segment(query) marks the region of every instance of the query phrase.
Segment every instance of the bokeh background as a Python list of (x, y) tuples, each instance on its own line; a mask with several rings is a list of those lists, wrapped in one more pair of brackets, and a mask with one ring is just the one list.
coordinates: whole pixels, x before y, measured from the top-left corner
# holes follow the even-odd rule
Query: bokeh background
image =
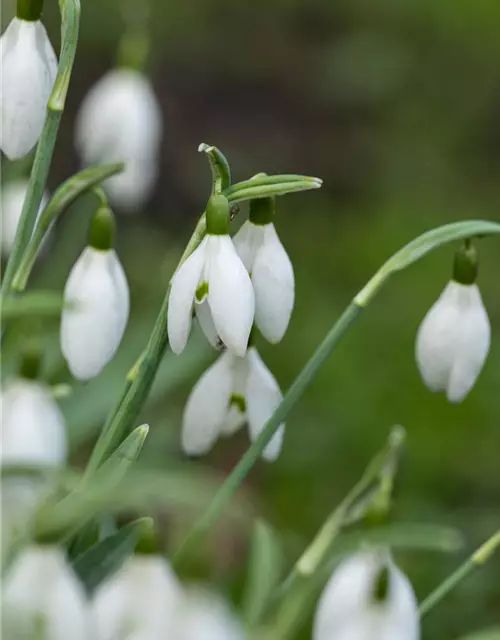
[[(272, 2), (193, 0), (184, 3), (150, 0), (151, 50), (147, 68), (163, 109), (165, 133), (162, 147), (160, 179), (149, 205), (135, 215), (119, 215), (118, 250), (131, 284), (132, 316), (120, 352), (99, 378), (86, 385), (78, 384), (73, 394), (62, 402), (70, 423), (74, 465), (83, 464), (104, 417), (119, 393), (123, 378), (145, 344), (171, 274), (210, 191), (210, 172), (197, 147), (201, 141), (217, 145), (229, 158), (236, 181), (260, 172), (316, 174), (325, 180), (321, 191), (283, 197), (278, 203), (276, 225), (295, 266), (297, 302), (288, 334), (279, 346), (257, 342), (263, 357), (285, 390), (346, 304), (387, 257), (410, 239), (433, 226), (465, 218), (499, 219), (500, 203), (500, 5), (497, 1), (443, 0), (276, 0)], [(407, 446), (394, 509), (395, 521), (436, 522), (458, 527), (466, 534), (467, 550), (453, 557), (424, 552), (399, 554), (397, 559), (410, 576), (421, 599), (476, 546), (500, 526), (500, 426), (499, 421), (500, 317), (498, 240), (484, 240), (480, 247), (480, 285), (493, 328), (492, 351), (476, 387), (462, 404), (455, 407), (424, 389), (413, 358), (417, 326), (450, 277), (453, 247), (440, 250), (392, 280), (350, 332), (288, 418), (285, 448), (277, 464), (258, 464), (246, 482), (246, 490), (259, 511), (281, 532), (289, 562), (293, 561), (336, 503), (341, 499), (385, 439), (393, 423), (407, 428)], [(123, 7), (115, 0), (83, 0), (80, 45), (49, 181), (50, 191), (80, 167), (72, 141), (76, 109), (88, 89), (114, 64), (123, 26)], [(182, 458), (179, 445), (181, 410), (193, 383), (215, 355), (198, 338), (180, 359), (168, 354), (140, 420), (152, 424), (143, 462), (160, 467)], [(499, 556), (467, 580), (425, 620), (424, 639), (451, 639), (500, 621), (500, 560)], [(91, 196), (75, 204), (59, 225), (33, 280), (33, 286), (61, 290), (69, 270), (82, 248), (93, 203)], [(222, 543), (210, 548), (210, 559), (198, 570), (238, 597), (245, 570), (246, 540), (230, 530)], [(244, 433), (219, 443), (209, 458), (182, 465), (204, 465), (223, 474), (232, 468), (249, 443)], [(45, 375), (52, 382), (64, 382), (66, 374), (57, 345), (57, 326), (25, 326), (16, 339), (21, 342), (27, 330), (41, 329), (47, 352)], [(57, 3), (46, 0), (44, 20), (56, 48), (59, 42)], [(29, 163), (3, 164), (3, 180), (29, 171)], [(13, 4), (5, 3), (4, 22), (13, 14)]]

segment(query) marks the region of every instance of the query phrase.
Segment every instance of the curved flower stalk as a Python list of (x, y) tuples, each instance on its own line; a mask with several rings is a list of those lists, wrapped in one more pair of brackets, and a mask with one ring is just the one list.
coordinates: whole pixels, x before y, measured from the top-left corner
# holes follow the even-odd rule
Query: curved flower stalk
[(148, 554), (138, 553), (125, 561), (124, 565), (110, 578), (97, 589), (91, 604), (93, 624), (95, 631), (95, 640), (128, 640), (133, 637), (142, 640), (157, 640), (161, 638), (176, 638), (178, 614), (182, 593), (181, 586), (166, 559), (156, 553)]
[(265, 338), (273, 344), (281, 341), (287, 329), (294, 305), (295, 289), (293, 266), (278, 236), (273, 222), (274, 214), (274, 198), (263, 198), (251, 201), (249, 219), (242, 226), (233, 239), (236, 250), (250, 274), (255, 294), (255, 323)]
[(95, 214), (91, 224), (89, 243), (73, 267), (65, 286), (64, 299), (69, 306), (63, 310), (61, 325), (61, 349), (71, 372), (78, 380), (87, 380), (98, 375), (115, 354), (119, 346), (127, 324), (129, 312), (129, 289), (125, 274), (117, 255), (112, 247), (114, 231), (114, 218), (112, 212), (106, 207), (101, 207)]
[(457, 253), (454, 270), (454, 276), (425, 317), (418, 331), (416, 346), (416, 360), (424, 382), (433, 391), (444, 391), (450, 402), (459, 403), (465, 398), (475, 383), (482, 369), (489, 351), (491, 331), (489, 320), (476, 282), (476, 259), (472, 252), (472, 248), (466, 248)]
[(126, 211), (134, 211), (141, 207), (150, 196), (156, 182), (158, 173), (159, 151), (163, 128), (161, 111), (158, 101), (148, 78), (138, 71), (128, 68), (121, 68), (110, 71), (92, 87), (82, 103), (76, 122), (76, 143), (77, 149), (84, 163), (111, 162), (124, 161), (126, 166), (124, 172), (107, 180), (104, 185), (113, 203)]
[[(251, 346), (243, 359), (227, 351), (203, 374), (193, 389), (187, 402), (183, 417), (182, 436), (182, 446), (187, 455), (200, 455), (208, 452), (220, 435), (231, 435), (248, 421), (250, 438), (253, 442), (260, 434), (268, 420), (282, 400), (282, 393), (276, 380), (262, 360), (256, 348)], [(274, 461), (279, 456), (283, 442), (285, 426), (283, 422), (262, 453), (265, 460)]]
[[(28, 188), (28, 180), (17, 180), (7, 184), (2, 187), (1, 202), (2, 202), (1, 241), (1, 252), (3, 256), (9, 255), (13, 247), (17, 230)], [(48, 201), (48, 194), (44, 192), (37, 216), (39, 218)]]
[(32, 545), (23, 550), (10, 568), (4, 582), (2, 592), (2, 626), (3, 636), (8, 640), (16, 638), (36, 638), (42, 640), (87, 640), (91, 637), (89, 624), (90, 620), (88, 604), (84, 590), (67, 561), (64, 548), (48, 545)]
[(193, 306), (202, 329), (213, 346), (220, 347), (222, 342), (229, 350), (242, 357), (245, 355), (254, 317), (255, 305), (253, 288), (248, 274), (241, 260), (237, 254), (229, 234), (229, 203), (223, 195), (212, 195), (207, 205), (207, 234), (199, 245), (181, 266), (172, 278), (167, 320), (169, 342), (173, 352), (179, 354), (184, 350), (190, 334)]
[(411, 585), (408, 579), (393, 563), (388, 553), (377, 551), (366, 551), (353, 555), (342, 562), (333, 573), (321, 596), (315, 616), (313, 636), (314, 640), (387, 640), (418, 640), (420, 636), (418, 605)]
[(18, 15), (11, 21), (0, 40), (2, 79), (2, 89), (0, 101), (0, 147), (5, 155), (12, 160), (21, 158), (31, 151), (39, 139), (44, 123), (47, 105), (55, 81), (57, 70), (57, 59), (38, 12), (19, 15), (19, 10)]
[(223, 598), (211, 591), (198, 587), (189, 587), (184, 592), (179, 612), (180, 618), (178, 633), (175, 640), (244, 640), (246, 636), (240, 622)]

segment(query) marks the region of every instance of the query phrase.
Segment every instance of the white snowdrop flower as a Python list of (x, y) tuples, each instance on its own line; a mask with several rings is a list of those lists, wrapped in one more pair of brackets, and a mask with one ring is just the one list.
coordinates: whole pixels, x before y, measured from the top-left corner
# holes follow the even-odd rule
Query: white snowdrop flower
[(341, 562), (332, 575), (322, 594), (315, 614), (313, 640), (418, 640), (420, 636), (418, 605), (411, 585), (408, 579), (394, 564), (388, 554), (377, 551), (364, 551), (356, 554)]
[(236, 250), (250, 274), (255, 293), (255, 323), (265, 338), (273, 344), (282, 340), (289, 323), (294, 304), (295, 290), (294, 274), (291, 262), (278, 236), (272, 221), (274, 216), (274, 198), (263, 198), (251, 201), (249, 220), (244, 223), (233, 239)]
[(219, 340), (231, 351), (240, 356), (244, 356), (253, 322), (255, 306), (253, 287), (246, 269), (237, 254), (228, 232), (229, 218), (229, 203), (223, 195), (213, 195), (207, 205), (207, 235), (196, 249), (177, 271), (172, 280), (168, 311), (168, 333), (170, 345), (174, 353), (179, 354), (184, 350), (189, 337), (194, 306), (201, 326), (210, 342), (216, 347)]
[(112, 177), (104, 183), (113, 202), (126, 210), (138, 209), (149, 197), (154, 187), (158, 171), (158, 158), (163, 129), (161, 109), (150, 82), (141, 72), (128, 68), (119, 68), (109, 72), (92, 87), (83, 101), (76, 121), (76, 147), (85, 164), (124, 161), (126, 165), (125, 170), (122, 174)]
[(127, 324), (129, 312), (129, 289), (125, 274), (118, 257), (112, 246), (114, 227), (114, 218), (110, 210), (102, 206), (96, 213), (91, 224), (89, 243), (73, 267), (64, 288), (64, 300), (68, 307), (63, 310), (61, 324), (61, 349), (73, 376), (80, 380), (87, 380), (97, 375), (114, 356), (119, 346)]
[(458, 403), (462, 401), (472, 388), (482, 369), (489, 351), (491, 330), (489, 320), (477, 285), (473, 283), (474, 272), (469, 278), (467, 273), (457, 271), (457, 264), (461, 265), (457, 256), (454, 279), (450, 281), (435, 304), (430, 309), (419, 328), (416, 344), (416, 360), (424, 382), (433, 391), (444, 391), (450, 402)]
[(91, 637), (89, 625), (89, 608), (84, 590), (68, 563), (63, 549), (53, 545), (34, 545), (24, 549), (16, 559), (5, 578), (2, 591), (2, 629), (5, 640), (32, 638), (43, 640), (87, 640)]
[(239, 620), (222, 597), (210, 591), (197, 587), (190, 587), (185, 590), (179, 612), (180, 620), (178, 634), (175, 636), (176, 640), (244, 640), (246, 636)]
[[(2, 187), (1, 198), (1, 252), (3, 256), (8, 256), (12, 250), (28, 187), (28, 180), (17, 180), (9, 183)], [(48, 202), (48, 194), (44, 192), (38, 212), (38, 218)]]
[(182, 593), (180, 584), (165, 558), (155, 554), (136, 554), (127, 559), (120, 569), (97, 589), (92, 601), (92, 616), (95, 632), (94, 640), (158, 640), (162, 638), (177, 638), (175, 631), (177, 626), (178, 610)]
[[(182, 430), (182, 446), (187, 455), (200, 455), (208, 452), (220, 435), (231, 435), (247, 421), (251, 440), (255, 440), (259, 435), (281, 401), (283, 396), (276, 380), (262, 360), (255, 347), (250, 347), (243, 359), (227, 351), (204, 373), (194, 387), (185, 407)], [(274, 461), (279, 455), (282, 447), (285, 425), (282, 423), (264, 450), (263, 457), (269, 461)]]
[(44, 27), (37, 16), (19, 16), (13, 19), (0, 39), (2, 82), (2, 88), (0, 100), (0, 148), (9, 159), (14, 160), (25, 156), (36, 144), (40, 136), (45, 118), (47, 105), (57, 73), (57, 59)]

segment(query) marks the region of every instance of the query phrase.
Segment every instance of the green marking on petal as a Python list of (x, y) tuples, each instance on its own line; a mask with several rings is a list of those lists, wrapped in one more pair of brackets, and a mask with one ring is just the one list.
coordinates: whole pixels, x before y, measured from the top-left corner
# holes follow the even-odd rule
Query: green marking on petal
[(233, 393), (230, 398), (229, 405), (229, 407), (234, 406), (239, 410), (242, 414), (246, 412), (246, 403), (245, 399), (242, 395)]
[(202, 303), (208, 294), (209, 288), (208, 282), (207, 281), (203, 281), (198, 287), (196, 290), (195, 295), (196, 302), (201, 303)]

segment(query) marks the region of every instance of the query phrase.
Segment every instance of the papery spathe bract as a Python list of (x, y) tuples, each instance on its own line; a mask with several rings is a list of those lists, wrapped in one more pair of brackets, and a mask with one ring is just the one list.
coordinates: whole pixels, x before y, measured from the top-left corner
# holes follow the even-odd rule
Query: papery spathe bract
[(124, 271), (116, 253), (113, 249), (103, 250), (87, 246), (73, 267), (64, 288), (64, 300), (68, 307), (63, 310), (61, 325), (61, 349), (71, 372), (77, 379), (87, 380), (97, 375), (113, 357), (119, 346), (127, 324), (129, 312), (129, 289)]
[(47, 105), (57, 72), (57, 60), (43, 24), (39, 20), (31, 21), (14, 18), (8, 26), (0, 41), (2, 78), (2, 88), (0, 100), (0, 148), (9, 159), (14, 160), (25, 156), (36, 144), (40, 136), (45, 118)]
[[(418, 606), (411, 584), (407, 578), (393, 563), (388, 554), (377, 551), (364, 551), (356, 554), (341, 562), (332, 575), (321, 596), (315, 615), (313, 636), (313, 640), (418, 640), (420, 633)], [(385, 572), (386, 584), (382, 595), (376, 593), (381, 572)]]
[[(182, 430), (182, 443), (184, 451), (190, 455), (200, 455), (208, 452), (220, 435), (230, 435), (248, 421), (250, 437), (252, 441), (256, 439), (281, 401), (283, 396), (277, 382), (260, 357), (255, 347), (250, 347), (244, 359), (226, 351), (201, 377), (193, 389), (185, 407)], [(263, 457), (270, 461), (276, 460), (281, 450), (284, 434), (284, 424), (282, 424), (263, 452)]]
[(161, 556), (154, 554), (137, 554), (127, 559), (122, 567), (96, 590), (92, 602), (92, 615), (95, 632), (95, 640), (128, 640), (133, 637), (142, 640), (157, 640), (161, 638), (177, 638), (176, 633), (178, 621), (178, 612), (182, 594), (181, 587), (168, 562)]
[(246, 635), (240, 622), (235, 614), (222, 597), (215, 593), (199, 587), (190, 587), (185, 590), (179, 612), (179, 626), (176, 640), (244, 640)]
[(121, 161), (125, 162), (125, 171), (121, 174), (111, 178), (105, 182), (105, 186), (114, 203), (126, 210), (138, 209), (149, 197), (154, 187), (158, 172), (158, 157), (163, 127), (160, 106), (148, 78), (138, 71), (126, 67), (110, 71), (91, 88), (83, 101), (77, 118), (76, 129), (76, 146), (85, 164)]
[(295, 290), (294, 273), (290, 259), (279, 238), (273, 223), (261, 224), (255, 224), (249, 219), (243, 225), (233, 239), (236, 249), (244, 264), (250, 274), (255, 293), (255, 323), (263, 335), (269, 342), (276, 343), (282, 339), (287, 329), (294, 304)]
[(9, 569), (4, 581), (2, 592), (2, 637), (6, 640), (33, 638), (40, 640), (87, 640), (91, 637), (89, 623), (90, 623), (88, 602), (83, 588), (67, 562), (64, 549), (56, 546), (44, 545), (34, 545), (24, 548)]
[[(219, 338), (229, 350), (241, 356), (245, 354), (254, 316), (255, 305), (253, 288), (247, 272), (237, 253), (229, 236), (208, 234), (198, 247), (182, 265), (173, 277), (168, 310), (168, 333), (170, 346), (177, 355), (183, 351), (187, 343), (191, 327), (191, 318), (194, 305), (206, 305), (202, 313), (209, 314), (209, 323), (215, 330)], [(209, 331), (207, 336), (213, 344), (214, 336)], [(201, 322), (204, 329), (207, 323)]]
[[(13, 246), (28, 187), (28, 180), (17, 180), (8, 183), (2, 187), (1, 200), (2, 207), (1, 214), (2, 218), (1, 223), (1, 253), (5, 256), (9, 255)], [(39, 209), (38, 218), (48, 202), (48, 194), (44, 192)]]
[(464, 284), (451, 280), (446, 287), (439, 298), (426, 315), (419, 329), (416, 344), (416, 360), (424, 382), (433, 391), (444, 391), (450, 402), (461, 402), (471, 390), (481, 371), (489, 351), (491, 330), (487, 313), (483, 304), (477, 284)]

